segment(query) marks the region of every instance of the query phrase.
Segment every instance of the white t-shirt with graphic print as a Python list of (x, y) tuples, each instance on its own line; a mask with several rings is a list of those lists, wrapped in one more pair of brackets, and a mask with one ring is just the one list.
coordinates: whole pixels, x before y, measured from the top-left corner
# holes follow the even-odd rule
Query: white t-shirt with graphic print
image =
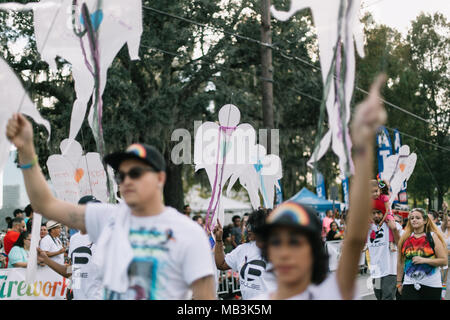
[(252, 242), (241, 244), (225, 256), (225, 261), (232, 269), (234, 271), (239, 273), (240, 288), (243, 300), (251, 299), (256, 296), (274, 290), (276, 287), (276, 280), (272, 273), (266, 271), (271, 269), (271, 265), (262, 259), (260, 249), (256, 246), (256, 242), (252, 240)]
[(98, 267), (91, 261), (96, 251), (96, 245), (90, 239), (88, 235), (77, 232), (70, 239), (69, 254), (72, 264), (72, 285), (74, 300), (103, 300), (103, 288), (100, 277)]
[[(105, 290), (105, 299), (110, 300), (176, 300), (188, 298), (191, 284), (198, 279), (214, 274), (210, 245), (205, 232), (197, 223), (170, 207), (166, 207), (163, 212), (155, 216), (143, 217), (131, 216), (130, 227), (128, 239), (133, 250), (134, 257), (128, 268), (129, 288), (125, 293), (121, 293)], [(118, 206), (91, 204), (86, 207), (86, 228), (91, 239), (98, 239), (109, 218), (116, 213)]]
[[(323, 282), (318, 285), (311, 284), (305, 291), (299, 294), (286, 299), (287, 300), (342, 300), (342, 297), (337, 281), (336, 273), (330, 273)], [(273, 295), (276, 291), (272, 291), (258, 296), (251, 300), (271, 300)]]
[[(372, 278), (381, 278), (390, 275), (397, 275), (397, 251), (391, 251), (389, 248), (389, 227), (385, 222), (378, 231), (378, 225), (372, 223), (369, 228), (367, 243), (370, 257), (370, 274)], [(401, 235), (403, 231), (400, 224), (396, 223), (397, 229)]]

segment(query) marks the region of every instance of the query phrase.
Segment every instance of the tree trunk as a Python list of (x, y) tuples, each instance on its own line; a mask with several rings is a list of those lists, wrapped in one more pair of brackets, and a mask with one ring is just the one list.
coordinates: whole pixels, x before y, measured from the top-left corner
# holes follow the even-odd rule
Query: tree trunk
[(184, 204), (184, 198), (182, 178), (182, 165), (176, 165), (171, 162), (170, 157), (170, 150), (165, 152), (166, 168), (166, 173), (167, 177), (166, 182), (164, 188), (164, 201), (166, 206), (170, 206), (176, 209), (181, 212), (183, 208)]
[(440, 189), (438, 192), (438, 205), (437, 210), (442, 210), (442, 206), (444, 199), (444, 194)]
[[(272, 49), (266, 46), (261, 46), (262, 82), (262, 97), (263, 119), (263, 124), (265, 129), (268, 129), (266, 150), (268, 155), (271, 153), (271, 134), (270, 129), (274, 128), (273, 94), (273, 77), (272, 54)], [(269, 45), (272, 45), (271, 30), (271, 25), (270, 0), (262, 0), (261, 23), (261, 41)]]

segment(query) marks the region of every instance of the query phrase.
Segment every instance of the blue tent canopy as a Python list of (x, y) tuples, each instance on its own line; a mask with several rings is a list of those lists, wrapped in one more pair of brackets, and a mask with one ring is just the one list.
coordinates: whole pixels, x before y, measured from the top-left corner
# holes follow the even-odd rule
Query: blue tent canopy
[[(325, 212), (328, 210), (333, 210), (333, 202), (320, 198), (314, 193), (304, 187), (295, 195), (291, 198), (289, 199), (297, 202), (299, 202), (297, 203), (308, 205), (314, 208), (316, 211), (321, 212)], [(340, 209), (339, 203), (335, 203), (335, 208)]]

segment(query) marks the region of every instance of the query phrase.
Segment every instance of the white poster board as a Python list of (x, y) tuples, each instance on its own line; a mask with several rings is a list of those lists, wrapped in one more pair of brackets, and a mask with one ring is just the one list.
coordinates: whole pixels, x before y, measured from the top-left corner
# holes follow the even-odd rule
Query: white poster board
[[(343, 240), (340, 240), (336, 241), (328, 241), (325, 243), (325, 247), (327, 252), (329, 256), (329, 270), (333, 272), (337, 270), (338, 265), (341, 254)], [(361, 266), (365, 264), (365, 254), (366, 253), (362, 252), (360, 257), (359, 266)]]
[(0, 269), (0, 300), (66, 300), (66, 292), (69, 287), (70, 281), (55, 272), (49, 268), (38, 267), (36, 274), (36, 279), (30, 284), (26, 284), (26, 268), (18, 268)]

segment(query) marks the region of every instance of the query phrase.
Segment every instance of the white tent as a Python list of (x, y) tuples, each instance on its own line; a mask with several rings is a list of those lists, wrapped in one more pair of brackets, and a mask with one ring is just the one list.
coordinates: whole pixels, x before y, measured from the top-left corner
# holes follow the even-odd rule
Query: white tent
[[(232, 216), (237, 215), (242, 217), (244, 213), (249, 213), (253, 211), (251, 204), (248, 200), (248, 195), (246, 201), (239, 200), (230, 198), (222, 195), (220, 199), (220, 206), (224, 208), (225, 218), (224, 225), (231, 223)], [(210, 198), (204, 198), (200, 196), (199, 187), (194, 187), (186, 194), (185, 199), (185, 203), (189, 205), (193, 213), (192, 212), (191, 216), (199, 214), (203, 216), (205, 215), (207, 211), (209, 206)]]
[[(225, 212), (245, 212), (252, 211), (251, 203), (246, 203), (223, 196), (220, 198), (221, 206), (224, 208)], [(207, 212), (210, 200), (209, 198), (201, 198), (199, 197), (188, 203), (193, 211), (200, 213), (200, 212), (205, 213)]]

